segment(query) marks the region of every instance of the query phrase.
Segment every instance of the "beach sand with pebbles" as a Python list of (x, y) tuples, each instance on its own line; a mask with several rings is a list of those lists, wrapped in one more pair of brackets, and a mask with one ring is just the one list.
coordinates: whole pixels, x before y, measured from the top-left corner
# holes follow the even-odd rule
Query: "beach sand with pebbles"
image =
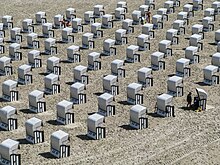
[[(51, 56), (42, 55), (43, 67), (32, 70), (34, 83), (26, 86), (19, 85), (18, 87), (20, 98), (18, 102), (0, 102), (0, 107), (8, 105), (16, 107), (18, 111), (18, 129), (10, 132), (4, 131), (0, 131), (0, 142), (8, 138), (21, 141), (20, 151), (22, 164), (26, 165), (49, 164), (76, 164), (80, 165), (85, 164), (119, 164), (123, 165), (138, 164), (183, 164), (187, 165), (192, 164), (220, 164), (220, 107), (219, 103), (220, 95), (220, 85), (206, 86), (201, 83), (203, 80), (203, 68), (211, 63), (211, 55), (216, 53), (216, 45), (213, 45), (215, 31), (211, 32), (205, 33), (204, 46), (204, 50), (198, 53), (201, 58), (200, 63), (191, 65), (191, 77), (184, 79), (184, 96), (173, 99), (176, 117), (164, 118), (155, 117), (152, 115), (155, 110), (156, 98), (158, 94), (166, 93), (167, 87), (167, 80), (169, 75), (175, 74), (176, 60), (184, 56), (184, 50), (189, 44), (188, 38), (191, 34), (191, 26), (197, 23), (201, 23), (204, 11), (199, 11), (195, 12), (195, 17), (190, 18), (189, 24), (186, 29), (186, 35), (180, 36), (179, 44), (172, 46), (173, 50), (173, 56), (165, 59), (166, 65), (166, 70), (153, 72), (154, 86), (143, 90), (144, 98), (144, 103), (143, 105), (147, 107), (149, 124), (149, 128), (142, 130), (133, 130), (128, 127), (129, 121), (129, 112), (131, 105), (122, 104), (126, 99), (126, 88), (130, 83), (137, 82), (137, 70), (143, 67), (150, 67), (150, 56), (153, 52), (158, 51), (158, 43), (166, 37), (166, 31), (172, 27), (173, 21), (177, 19), (177, 13), (183, 10), (183, 4), (192, 2), (192, 0), (183, 0), (180, 7), (176, 8), (176, 12), (169, 15), (169, 21), (165, 22), (164, 29), (155, 31), (155, 39), (151, 40), (151, 50), (139, 52), (141, 55), (141, 63), (125, 64), (126, 76), (124, 79), (119, 79), (120, 94), (115, 97), (116, 115), (111, 117), (107, 117), (105, 122), (106, 130), (106, 138), (101, 140), (90, 140), (86, 137), (87, 127), (86, 121), (89, 114), (98, 111), (97, 96), (95, 93), (102, 92), (102, 81), (103, 75), (111, 74), (110, 63), (115, 59), (120, 59), (124, 60), (126, 56), (125, 52), (128, 45), (136, 45), (136, 38), (141, 32), (141, 25), (135, 25), (135, 32), (128, 35), (128, 44), (120, 46), (116, 46), (117, 50), (117, 56), (102, 57), (101, 61), (102, 65), (102, 69), (97, 71), (88, 71), (89, 83), (86, 90), (87, 98), (87, 104), (75, 105), (73, 110), (75, 114), (75, 123), (67, 126), (55, 124), (56, 114), (56, 104), (64, 99), (69, 100), (70, 86), (68, 83), (73, 81), (73, 68), (78, 65), (82, 65), (87, 66), (87, 55), (92, 51), (102, 52), (103, 48), (103, 41), (108, 38), (114, 39), (116, 30), (122, 27), (122, 22), (115, 22), (113, 29), (104, 29), (104, 37), (100, 39), (95, 39), (95, 48), (92, 50), (81, 50), (82, 61), (79, 63), (61, 63), (62, 73), (60, 77), (61, 93), (53, 95), (46, 95), (47, 111), (41, 114), (35, 114), (28, 112), (28, 94), (35, 89), (44, 90), (44, 75), (46, 68), (46, 59)], [(22, 27), (22, 21), (26, 18), (31, 18), (35, 20), (35, 13), (39, 11), (45, 11), (47, 14), (47, 21), (53, 23), (53, 17), (57, 14), (64, 14), (67, 8), (72, 7), (77, 10), (77, 17), (84, 18), (84, 11), (93, 10), (93, 5), (100, 4), (104, 4), (106, 13), (113, 14), (117, 4), (116, 0), (107, 1), (107, 0), (80, 1), (72, 0), (40, 0), (36, 1), (30, 0), (10, 0), (6, 1), (0, 0), (0, 16), (11, 15), (14, 17), (14, 27)], [(70, 157), (60, 159), (56, 159), (50, 156), (50, 135), (57, 130), (62, 130), (69, 133), (71, 150)], [(25, 121), (32, 117), (36, 117), (44, 121), (45, 142), (40, 144), (33, 145), (25, 143)], [(208, 94), (208, 99), (207, 103), (209, 108), (206, 111), (198, 113), (180, 108), (186, 106), (186, 94), (191, 91), (194, 97), (196, 94), (195, 87), (203, 88)], [(74, 44), (57, 44), (58, 50), (57, 56), (63, 60), (67, 59), (66, 48), (72, 45), (82, 45), (82, 33), (74, 33), (75, 40)], [(27, 53), (31, 50), (22, 48), (23, 60), (13, 62), (13, 69), (15, 74), (8, 76), (4, 76), (0, 77), (0, 83), (8, 79), (17, 80), (17, 68), (23, 64), (27, 64)], [(140, 5), (144, 4), (144, 0), (137, 1), (127, 0), (128, 6), (128, 12), (125, 18), (131, 18), (132, 11), (138, 9)], [(55, 37), (57, 41), (61, 40), (61, 30), (55, 29)], [(163, 8), (164, 0), (156, 1), (156, 9)], [(204, 8), (209, 8), (214, 0), (204, 1)], [(40, 38), (40, 51), (44, 52), (44, 38)], [(219, 24), (220, 16), (216, 16), (215, 30), (219, 29)], [(35, 32), (42, 34), (41, 26), (35, 26)], [(84, 25), (84, 32), (90, 32), (90, 25)], [(23, 34), (23, 39), (22, 46), (26, 46), (26, 34)], [(9, 43), (5, 43), (6, 51), (4, 55), (8, 56), (8, 49)], [(9, 33), (7, 30), (5, 40), (9, 41)], [(156, 10), (151, 12), (156, 15)], [(101, 23), (101, 18), (96, 20)]]

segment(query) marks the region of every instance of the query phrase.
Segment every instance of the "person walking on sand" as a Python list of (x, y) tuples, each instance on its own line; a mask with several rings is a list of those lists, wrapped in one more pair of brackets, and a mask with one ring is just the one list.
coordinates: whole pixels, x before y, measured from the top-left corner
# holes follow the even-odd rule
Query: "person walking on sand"
[(151, 12), (149, 10), (146, 14), (145, 18), (147, 23), (151, 23)]
[(191, 107), (192, 102), (192, 98), (191, 93), (190, 91), (189, 94), (187, 96), (187, 107)]

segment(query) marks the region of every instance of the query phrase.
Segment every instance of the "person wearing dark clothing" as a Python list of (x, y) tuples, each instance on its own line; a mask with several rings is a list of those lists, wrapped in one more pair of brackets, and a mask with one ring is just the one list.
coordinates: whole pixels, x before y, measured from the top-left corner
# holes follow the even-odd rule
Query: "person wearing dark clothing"
[(151, 12), (149, 12), (151, 11), (147, 12), (145, 18), (147, 23), (151, 23)]
[(191, 93), (190, 91), (189, 94), (187, 96), (187, 107), (191, 107), (192, 102), (192, 98)]
[(197, 110), (198, 110), (199, 106), (199, 98), (196, 98), (194, 101), (194, 109)]
[(144, 20), (141, 16), (141, 25), (144, 25)]

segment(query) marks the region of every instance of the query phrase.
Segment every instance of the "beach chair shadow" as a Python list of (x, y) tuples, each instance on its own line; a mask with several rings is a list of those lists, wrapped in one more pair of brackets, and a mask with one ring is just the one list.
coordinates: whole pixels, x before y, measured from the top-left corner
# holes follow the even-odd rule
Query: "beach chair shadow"
[(40, 153), (39, 155), (47, 159), (56, 159), (56, 157), (55, 157), (49, 152), (43, 152), (45, 153)]
[(124, 129), (127, 130), (136, 130), (136, 129), (127, 124), (123, 125), (119, 126), (119, 127)]
[(76, 135), (76, 137), (84, 141), (85, 141), (88, 140), (86, 141), (91, 140), (95, 140), (89, 137), (85, 134), (80, 134), (82, 135)]
[(149, 113), (146, 115), (148, 115), (155, 118), (165, 118), (161, 116), (156, 113)]

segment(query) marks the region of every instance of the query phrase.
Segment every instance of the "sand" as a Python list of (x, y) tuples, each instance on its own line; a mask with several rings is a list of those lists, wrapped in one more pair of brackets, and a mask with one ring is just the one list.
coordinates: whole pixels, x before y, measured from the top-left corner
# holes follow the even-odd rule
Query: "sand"
[[(200, 164), (220, 164), (220, 126), (219, 85), (211, 86), (205, 86), (199, 83), (203, 81), (203, 68), (211, 63), (211, 55), (216, 52), (216, 46), (209, 44), (214, 42), (214, 31), (205, 33), (204, 46), (204, 50), (198, 53), (201, 58), (200, 63), (191, 65), (192, 73), (191, 77), (184, 79), (184, 96), (173, 100), (175, 106), (176, 118), (158, 118), (148, 114), (149, 122), (149, 128), (142, 130), (132, 130), (128, 128), (129, 120), (129, 111), (132, 105), (125, 105), (120, 102), (126, 100), (126, 89), (127, 85), (137, 81), (137, 70), (142, 67), (150, 67), (150, 56), (153, 52), (158, 51), (158, 42), (165, 39), (166, 31), (172, 27), (172, 23), (176, 18), (178, 12), (182, 11), (183, 4), (191, 2), (193, 0), (182, 0), (181, 7), (177, 8), (174, 14), (169, 15), (169, 21), (165, 23), (164, 29), (160, 30), (156, 30), (156, 37), (151, 42), (151, 51), (140, 52), (141, 56), (141, 63), (125, 64), (126, 74), (126, 78), (119, 80), (120, 94), (115, 97), (116, 115), (111, 117), (106, 118), (105, 124), (107, 132), (106, 138), (98, 141), (90, 140), (86, 137), (86, 120), (89, 114), (97, 111), (97, 96), (93, 93), (102, 92), (102, 79), (103, 75), (110, 74), (110, 62), (116, 59), (125, 59), (125, 51), (127, 46), (132, 44), (136, 44), (136, 38), (141, 32), (141, 25), (135, 26), (135, 33), (128, 35), (128, 44), (121, 46), (117, 46), (117, 56), (105, 57), (101, 59), (102, 65), (102, 69), (98, 71), (92, 71), (88, 72), (89, 78), (89, 84), (86, 91), (88, 100), (86, 104), (78, 105), (74, 106), (75, 119), (75, 123), (67, 126), (57, 125), (53, 124), (56, 117), (56, 104), (64, 99), (69, 100), (70, 86), (67, 82), (73, 82), (73, 75), (72, 71), (75, 66), (81, 65), (87, 66), (87, 54), (94, 51), (102, 52), (102, 46), (103, 40), (110, 38), (114, 39), (114, 32), (121, 27), (121, 22), (116, 22), (113, 29), (105, 29), (103, 38), (94, 40), (96, 46), (94, 50), (85, 50), (81, 51), (82, 59), (81, 63), (61, 63), (62, 71), (62, 75), (60, 76), (61, 90), (60, 94), (46, 96), (47, 112), (40, 114), (33, 114), (28, 112), (28, 94), (35, 89), (44, 90), (44, 75), (40, 74), (46, 72), (46, 60), (49, 56), (42, 56), (43, 62), (43, 68), (33, 69), (33, 77), (34, 83), (26, 86), (19, 85), (18, 89), (20, 94), (20, 100), (14, 103), (0, 102), (0, 107), (8, 105), (16, 107), (18, 111), (18, 129), (10, 132), (5, 131), (1, 131), (0, 136), (0, 141), (10, 138), (21, 141), (21, 146), (20, 151), (22, 164), (26, 165), (37, 164), (128, 164)], [(0, 15), (12, 15), (14, 18), (14, 26), (21, 27), (22, 20), (26, 18), (35, 18), (35, 13), (39, 11), (46, 11), (48, 22), (53, 22), (53, 17), (57, 14), (65, 14), (65, 10), (70, 7), (76, 8), (78, 17), (83, 18), (84, 11), (93, 10), (94, 4), (103, 4), (107, 13), (114, 13), (117, 1), (97, 0), (92, 1), (58, 0), (40, 0), (36, 1), (30, 0), (10, 0), (6, 1), (0, 0)], [(154, 86), (143, 90), (144, 96), (144, 106), (146, 106), (149, 114), (153, 114), (156, 101), (156, 95), (166, 92), (168, 75), (175, 74), (175, 66), (176, 60), (184, 56), (184, 50), (189, 44), (187, 39), (191, 34), (191, 26), (197, 23), (201, 23), (203, 16), (203, 11), (199, 11), (195, 13), (195, 17), (190, 19), (190, 22), (186, 29), (186, 35), (180, 36), (180, 44), (173, 46), (173, 56), (166, 59), (166, 70), (153, 72), (154, 82)], [(71, 153), (70, 157), (61, 159), (56, 159), (50, 156), (50, 135), (56, 130), (62, 130), (70, 134)], [(45, 142), (40, 144), (33, 145), (25, 143), (25, 130), (24, 125), (25, 121), (33, 116), (42, 119), (44, 123)], [(186, 104), (186, 94), (190, 91), (196, 96), (195, 87), (203, 88), (208, 94), (208, 107), (207, 111), (198, 113), (182, 109)], [(23, 57), (22, 61), (13, 62), (13, 69), (16, 73), (12, 75), (0, 77), (0, 83), (8, 79), (17, 80), (17, 67), (23, 64), (27, 64), (27, 54), (30, 50), (26, 49), (22, 49)], [(131, 18), (131, 14), (133, 10), (138, 9), (140, 5), (144, 4), (144, 0), (138, 1), (127, 0), (128, 4), (128, 9), (127, 18)], [(67, 59), (66, 48), (74, 44), (57, 44), (58, 48), (58, 57), (63, 60)], [(81, 45), (81, 39), (82, 33), (74, 34), (75, 38), (75, 45)], [(61, 30), (55, 30), (55, 33), (57, 41), (61, 40)], [(204, 1), (204, 8), (209, 8), (214, 0)], [(165, 0), (157, 1), (156, 9), (162, 8)], [(215, 30), (219, 29), (219, 24), (220, 17), (217, 15), (215, 23)], [(40, 51), (44, 52), (44, 47), (43, 43), (45, 39), (40, 38)], [(35, 29), (38, 34), (41, 34), (41, 26), (36, 26)], [(26, 33), (23, 38), (22, 46), (26, 46)], [(84, 27), (85, 32), (90, 32), (90, 25)], [(7, 49), (4, 55), (8, 56), (8, 48), (9, 44), (5, 43)], [(9, 40), (9, 35), (7, 30), (5, 41)], [(96, 20), (101, 23), (101, 18)], [(156, 10), (151, 13), (155, 14)]]

